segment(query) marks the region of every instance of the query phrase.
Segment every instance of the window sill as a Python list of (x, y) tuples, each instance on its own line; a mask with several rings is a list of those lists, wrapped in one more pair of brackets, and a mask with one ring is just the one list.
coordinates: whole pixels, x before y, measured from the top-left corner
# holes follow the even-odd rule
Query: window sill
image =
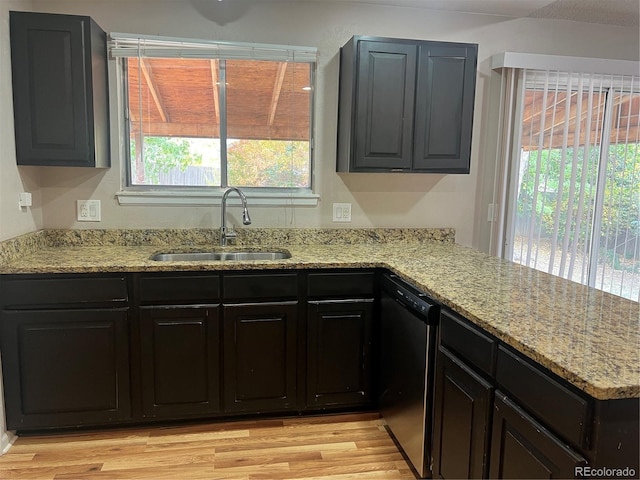
[[(128, 206), (205, 206), (220, 205), (223, 191), (217, 192), (174, 192), (168, 191), (119, 191), (115, 195), (119, 205)], [(248, 190), (242, 190), (246, 195), (249, 204), (259, 206), (317, 206), (320, 196), (310, 192), (257, 192)], [(233, 194), (228, 199), (230, 204), (240, 204), (237, 195)]]

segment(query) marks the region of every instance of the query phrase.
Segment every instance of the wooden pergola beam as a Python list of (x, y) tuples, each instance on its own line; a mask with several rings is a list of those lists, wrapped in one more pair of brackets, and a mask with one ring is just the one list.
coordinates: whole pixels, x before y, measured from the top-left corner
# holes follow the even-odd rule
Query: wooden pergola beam
[[(564, 128), (564, 124), (568, 121), (573, 127), (569, 126), (567, 145), (574, 145), (576, 125), (580, 122), (580, 144), (586, 140), (586, 125), (582, 125), (588, 114), (588, 99), (582, 99), (581, 119), (577, 119), (577, 102), (573, 100), (577, 93), (572, 91), (569, 112), (569, 118), (565, 120), (566, 107), (557, 109), (554, 125), (550, 125), (546, 121), (543, 136), (547, 141), (549, 136), (559, 128)], [(615, 109), (624, 108), (633, 109), (633, 102), (640, 103), (637, 97), (626, 95), (620, 95), (615, 98), (614, 105)], [(612, 135), (620, 133), (622, 138), (626, 138), (627, 121), (625, 115), (622, 115), (620, 125), (612, 125)], [(530, 105), (524, 110), (528, 112), (523, 119), (524, 125), (541, 117), (541, 110), (532, 111), (534, 106)], [(599, 123), (591, 126), (589, 130), (591, 136), (591, 143), (598, 141), (603, 132)], [(634, 131), (637, 136), (639, 130), (637, 123), (633, 121), (635, 117), (632, 113), (629, 119), (630, 139), (637, 138), (632, 136)], [(555, 135), (552, 148), (563, 145), (563, 134)], [(533, 137), (537, 145), (540, 124), (528, 126), (534, 129)], [(551, 111), (555, 103), (551, 102), (544, 117), (548, 120), (552, 117)], [(558, 101), (555, 105), (560, 105), (566, 101), (566, 97)], [(604, 103), (599, 111), (601, 116), (604, 109)], [(528, 139), (528, 135), (522, 137), (523, 142)], [(545, 144), (545, 149), (550, 146)], [(599, 118), (596, 123), (603, 119)]]
[(219, 126), (220, 122), (220, 111), (218, 77), (218, 60), (212, 59), (210, 61), (210, 65), (212, 88), (214, 107), (214, 114), (216, 122)]
[(170, 122), (169, 116), (158, 91), (153, 73), (150, 66), (141, 58), (139, 59), (141, 70), (146, 82), (155, 105), (163, 122)]
[(269, 115), (268, 124), (269, 126), (273, 125), (282, 88), (286, 72), (287, 66), (287, 62), (279, 62), (278, 68), (274, 84), (271, 101), (269, 109)]

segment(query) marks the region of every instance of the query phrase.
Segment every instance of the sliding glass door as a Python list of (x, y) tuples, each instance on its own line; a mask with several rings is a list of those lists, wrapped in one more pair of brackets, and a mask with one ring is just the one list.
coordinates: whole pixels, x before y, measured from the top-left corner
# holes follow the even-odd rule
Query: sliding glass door
[(640, 297), (640, 140), (639, 132), (640, 102), (640, 78), (523, 70), (521, 74), (519, 104), (516, 110), (514, 149), (515, 166), (511, 180), (512, 199), (505, 241), (505, 257), (516, 262), (638, 301)]

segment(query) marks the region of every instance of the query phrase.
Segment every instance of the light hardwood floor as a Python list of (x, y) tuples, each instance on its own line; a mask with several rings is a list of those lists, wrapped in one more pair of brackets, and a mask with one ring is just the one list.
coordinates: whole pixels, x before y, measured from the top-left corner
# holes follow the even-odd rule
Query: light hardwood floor
[(384, 427), (384, 421), (376, 414), (351, 414), (316, 417), (273, 419), (98, 431), (58, 435), (20, 437), (6, 455), (0, 457), (0, 479), (75, 480), (119, 480), (258, 479), (409, 479), (415, 478)]

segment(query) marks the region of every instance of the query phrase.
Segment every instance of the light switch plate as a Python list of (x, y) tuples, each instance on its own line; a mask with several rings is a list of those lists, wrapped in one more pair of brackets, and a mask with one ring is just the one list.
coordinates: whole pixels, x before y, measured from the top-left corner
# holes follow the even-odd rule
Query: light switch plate
[(101, 208), (100, 200), (77, 200), (77, 221), (88, 221), (97, 222), (101, 221)]
[(351, 222), (351, 203), (333, 203), (333, 222)]

